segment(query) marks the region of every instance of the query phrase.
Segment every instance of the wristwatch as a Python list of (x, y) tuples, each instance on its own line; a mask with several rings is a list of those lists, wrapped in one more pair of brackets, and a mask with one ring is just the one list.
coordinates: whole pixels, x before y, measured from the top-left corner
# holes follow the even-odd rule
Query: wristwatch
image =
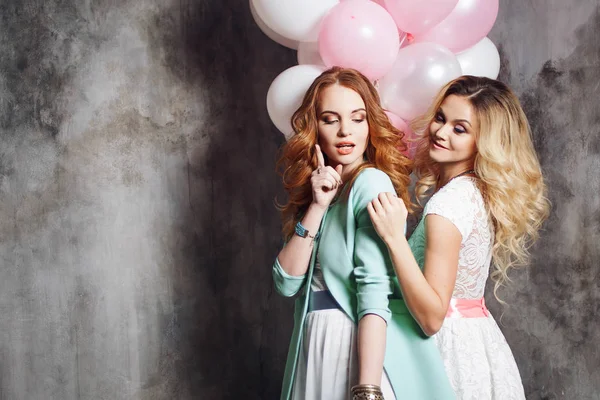
[(302, 225), (300, 221), (296, 224), (295, 229), (295, 234), (303, 238), (309, 237), (313, 240), (315, 240), (319, 237), (319, 233), (318, 231), (316, 235), (311, 235), (309, 231)]

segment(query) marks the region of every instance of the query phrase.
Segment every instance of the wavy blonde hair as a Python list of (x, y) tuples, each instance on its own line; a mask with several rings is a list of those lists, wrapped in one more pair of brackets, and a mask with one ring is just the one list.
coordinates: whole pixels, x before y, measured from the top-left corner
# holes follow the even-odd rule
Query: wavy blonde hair
[(394, 127), (380, 105), (380, 99), (376, 89), (366, 77), (354, 69), (334, 67), (318, 76), (308, 90), (299, 109), (293, 114), (291, 122), (295, 133), (281, 149), (281, 155), (277, 165), (278, 171), (282, 175), (284, 187), (289, 196), (285, 205), (278, 205), (282, 215), (284, 237), (288, 239), (293, 235), (295, 225), (308, 208), (312, 201), (311, 174), (318, 165), (315, 146), (318, 142), (318, 107), (321, 93), (327, 87), (337, 84), (353, 90), (359, 94), (364, 101), (369, 129), (368, 141), (364, 156), (365, 162), (355, 169), (343, 191), (347, 194), (358, 174), (365, 168), (372, 167), (380, 169), (389, 176), (398, 195), (410, 206), (408, 187), (410, 183), (411, 161), (401, 153), (407, 148), (403, 141), (404, 133)]
[(416, 194), (419, 205), (435, 187), (439, 177), (439, 168), (429, 155), (430, 140), (429, 127), (444, 100), (452, 94), (469, 100), (480, 127), (475, 133), (477, 149), (474, 165), (480, 189), (495, 230), (492, 258), (494, 267), (491, 276), (495, 282), (494, 295), (498, 299), (497, 290), (509, 280), (508, 272), (511, 268), (525, 266), (529, 259), (529, 248), (538, 237), (538, 231), (549, 213), (550, 206), (539, 162), (533, 146), (529, 124), (516, 95), (504, 83), (483, 77), (463, 76), (452, 81), (442, 88), (427, 113), (410, 124), (419, 134), (414, 166), (417, 177)]

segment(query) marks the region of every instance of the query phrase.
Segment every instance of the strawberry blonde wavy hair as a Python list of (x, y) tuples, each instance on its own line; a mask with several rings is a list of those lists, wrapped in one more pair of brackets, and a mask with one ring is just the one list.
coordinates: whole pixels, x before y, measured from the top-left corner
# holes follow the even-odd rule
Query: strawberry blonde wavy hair
[(469, 100), (480, 127), (475, 133), (477, 152), (474, 165), (478, 183), (495, 230), (492, 258), (494, 267), (491, 276), (495, 282), (494, 295), (498, 298), (497, 291), (509, 278), (507, 272), (514, 267), (525, 266), (529, 259), (529, 248), (538, 237), (538, 232), (549, 213), (550, 204), (546, 196), (547, 190), (543, 179), (540, 165), (533, 145), (528, 121), (515, 94), (504, 83), (483, 77), (463, 76), (450, 82), (442, 89), (426, 114), (414, 121), (411, 125), (421, 136), (417, 143), (414, 168), (417, 176), (416, 193), (419, 205), (436, 186), (439, 176), (438, 166), (429, 156), (430, 139), (429, 127), (444, 100), (452, 94)]
[[(406, 150), (406, 146), (402, 139), (405, 134), (393, 126), (381, 106), (379, 96), (375, 88), (366, 77), (354, 69), (334, 67), (322, 73), (309, 87), (298, 110), (293, 115), (291, 121), (295, 133), (281, 149), (281, 155), (276, 166), (283, 179), (284, 187), (288, 195), (287, 203), (278, 207), (282, 216), (284, 237), (288, 239), (293, 235), (295, 224), (307, 210), (312, 200), (311, 175), (318, 165), (315, 147), (318, 142), (318, 109), (321, 92), (331, 85), (341, 85), (358, 93), (364, 101), (369, 128), (368, 143), (364, 154), (365, 162), (356, 168), (342, 191), (348, 193), (355, 179), (363, 169), (373, 167), (381, 170), (389, 176), (398, 195), (409, 205), (410, 201), (408, 189), (410, 181), (411, 161), (400, 152)], [(326, 164), (328, 157), (324, 154)]]

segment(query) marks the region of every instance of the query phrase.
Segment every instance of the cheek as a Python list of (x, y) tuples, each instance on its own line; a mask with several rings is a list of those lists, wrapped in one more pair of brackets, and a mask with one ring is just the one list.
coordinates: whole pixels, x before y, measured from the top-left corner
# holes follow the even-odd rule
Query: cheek
[(471, 147), (471, 152), (475, 155), (478, 151), (477, 146), (474, 140)]
[(468, 139), (463, 141), (461, 144), (461, 149), (466, 153), (474, 155), (477, 150), (475, 140), (470, 137)]
[(366, 122), (362, 124), (359, 130), (360, 134), (360, 139), (363, 146), (364, 147), (366, 147), (368, 142), (369, 134), (369, 126)]
[(318, 141), (320, 145), (324, 145), (330, 143), (332, 139), (335, 135), (336, 134), (332, 132), (331, 126), (324, 125), (320, 125), (318, 129)]

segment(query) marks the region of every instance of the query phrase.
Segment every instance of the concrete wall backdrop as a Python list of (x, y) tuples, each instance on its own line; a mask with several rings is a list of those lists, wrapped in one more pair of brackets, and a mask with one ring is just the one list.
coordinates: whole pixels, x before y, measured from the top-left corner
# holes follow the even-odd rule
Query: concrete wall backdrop
[[(247, 1), (131, 0), (26, 0), (0, 2), (0, 399), (277, 399), (291, 326), (291, 302), (273, 294), (269, 267), (280, 245), (279, 221), (273, 200), (282, 190), (273, 166), (283, 138), (270, 123), (265, 106), (266, 91), (274, 76), (295, 62), (295, 53), (269, 41), (252, 21)], [(530, 399), (599, 399), (600, 385), (598, 260), (600, 256), (600, 107), (600, 5), (597, 0), (502, 0), (499, 18), (490, 36), (501, 49), (503, 64), (501, 79), (513, 86), (522, 99), (533, 126), (554, 209), (535, 251), (532, 268), (514, 274), (514, 284), (501, 293), (512, 305), (505, 310), (489, 298), (496, 315), (504, 314), (502, 327), (514, 351)]]
[[(513, 275), (513, 284), (502, 293), (511, 306), (505, 313), (502, 327), (517, 359), (528, 397), (532, 399), (600, 399), (600, 321), (600, 118), (600, 1), (540, 1), (502, 0), (500, 13), (491, 37), (499, 45), (503, 62), (500, 79), (510, 84), (520, 96), (534, 132), (534, 139), (546, 178), (553, 210), (534, 252), (531, 268)], [(502, 312), (502, 307), (494, 307), (497, 316)]]

